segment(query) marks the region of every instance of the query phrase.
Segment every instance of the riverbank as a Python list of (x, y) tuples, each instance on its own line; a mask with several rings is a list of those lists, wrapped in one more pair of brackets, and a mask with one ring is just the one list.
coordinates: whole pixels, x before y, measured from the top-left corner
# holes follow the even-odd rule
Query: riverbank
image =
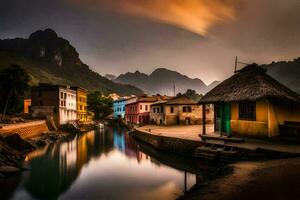
[[(2, 131), (0, 135), (0, 178), (6, 178), (16, 173), (20, 172), (24, 170), (28, 170), (28, 167), (23, 165), (22, 162), (29, 153), (40, 148), (58, 141), (74, 137), (74, 135), (83, 133), (95, 128), (94, 126), (90, 124), (81, 126), (77, 129), (66, 127), (60, 130), (43, 132), (37, 132), (37, 127), (44, 126), (44, 123), (38, 122), (31, 122), (32, 126), (27, 125), (25, 130), (21, 130), (24, 124), (16, 124), (17, 129), (14, 129), (11, 131)], [(28, 137), (28, 135), (32, 135), (27, 131), (32, 129), (35, 129), (34, 137)], [(19, 130), (15, 132), (14, 130)]]
[[(164, 126), (148, 125), (137, 128), (132, 132), (133, 136), (158, 148), (162, 150), (178, 152), (180, 153), (182, 148), (189, 148), (188, 154), (191, 155), (193, 154), (196, 147), (199, 146), (209, 144), (217, 146), (223, 146), (224, 144), (223, 140), (207, 139), (204, 141), (200, 139), (199, 134), (201, 135), (202, 129), (202, 125), (186, 126)], [(261, 159), (259, 160), (278, 158), (283, 158), (300, 156), (300, 145), (272, 139), (265, 139), (243, 138), (234, 138), (237, 139), (243, 139), (243, 142), (226, 141), (226, 146), (231, 147), (239, 151), (239, 160), (254, 160)], [(218, 138), (220, 136), (210, 131), (207, 135)], [(188, 147), (183, 147), (179, 144), (185, 144)], [(208, 131), (212, 129), (212, 127), (208, 127)]]
[(234, 169), (233, 173), (212, 181), (206, 185), (198, 186), (194, 187), (179, 199), (190, 200), (216, 200), (220, 199), (224, 200), (241, 199), (245, 200), (260, 199), (270, 199), (274, 200), (291, 199), (297, 199), (300, 194), (299, 186), (300, 184), (300, 173), (299, 169), (300, 167), (300, 158), (290, 158), (288, 159), (281, 159), (262, 162), (246, 162), (236, 163), (231, 165)]

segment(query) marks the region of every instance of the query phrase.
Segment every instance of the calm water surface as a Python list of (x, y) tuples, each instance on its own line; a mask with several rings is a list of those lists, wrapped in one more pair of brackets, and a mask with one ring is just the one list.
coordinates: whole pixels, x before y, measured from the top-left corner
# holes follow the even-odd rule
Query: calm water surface
[(7, 187), (6, 196), (10, 199), (20, 199), (24, 200), (29, 199), (158, 199), (162, 200), (175, 199), (180, 196), (187, 190), (195, 184), (198, 177), (189, 163), (183, 159), (169, 155), (164, 155), (155, 151), (149, 147), (143, 147), (143, 144), (139, 144), (124, 131), (116, 128), (103, 131), (92, 131), (65, 141), (54, 144), (33, 152), (27, 156), (26, 161), (31, 168), (13, 181), (8, 181), (1, 190), (6, 190), (5, 186)]

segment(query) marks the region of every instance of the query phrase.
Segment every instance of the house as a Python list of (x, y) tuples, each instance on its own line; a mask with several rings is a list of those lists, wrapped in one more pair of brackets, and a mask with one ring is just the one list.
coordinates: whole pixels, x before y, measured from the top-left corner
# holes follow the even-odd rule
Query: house
[[(266, 70), (254, 64), (253, 65), (249, 65), (238, 71), (231, 77), (221, 83), (209, 92), (198, 102), (204, 106), (209, 103), (214, 104), (215, 114), (215, 130), (226, 134), (227, 135), (236, 135), (262, 137), (272, 137), (277, 136), (281, 133), (279, 127), (289, 121), (300, 121), (300, 102), (299, 95), (266, 74)], [(205, 135), (206, 128), (204, 124), (203, 129)], [(203, 121), (205, 121), (205, 113), (203, 116)]]
[(30, 108), (31, 104), (31, 99), (24, 99), (24, 111), (22, 111), (26, 114), (29, 113)]
[(119, 95), (115, 93), (112, 93), (107, 96), (109, 97), (114, 100), (114, 101), (119, 99), (121, 97)]
[(86, 122), (88, 118), (87, 117), (87, 90), (83, 88), (79, 87), (71, 87), (71, 89), (76, 91), (76, 97), (77, 103), (76, 101), (77, 107), (77, 120), (80, 122)]
[(69, 86), (53, 85), (41, 83), (38, 86), (32, 87), (31, 92), (32, 101), (31, 110), (33, 117), (53, 117), (53, 118), (57, 125), (61, 125), (66, 124), (72, 121), (76, 121), (77, 117), (76, 104), (76, 91), (69, 88)]
[(167, 98), (164, 96), (153, 96), (149, 97), (147, 96), (143, 96), (141, 97), (134, 97), (126, 101), (125, 111), (126, 123), (135, 124), (139, 125), (142, 124), (148, 124), (150, 121), (150, 108), (151, 104), (159, 100), (160, 99)]
[(114, 101), (113, 104), (114, 118), (117, 119), (124, 119), (125, 117), (125, 112), (126, 98), (121, 98), (119, 99)]
[(150, 118), (152, 123), (160, 125), (193, 125), (200, 124), (202, 121), (202, 110), (201, 106), (199, 106), (197, 102), (184, 95), (180, 95), (182, 96), (175, 97), (169, 100), (164, 100), (158, 101), (152, 104), (151, 107)]

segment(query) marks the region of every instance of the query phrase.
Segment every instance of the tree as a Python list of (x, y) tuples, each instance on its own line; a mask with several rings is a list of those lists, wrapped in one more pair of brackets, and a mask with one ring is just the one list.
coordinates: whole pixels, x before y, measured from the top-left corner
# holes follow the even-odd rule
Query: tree
[(198, 101), (204, 96), (202, 94), (198, 94), (195, 90), (190, 89), (186, 89), (188, 90), (183, 94), (190, 98), (196, 101)]
[(100, 91), (96, 91), (94, 92), (89, 94), (88, 97), (88, 109), (93, 112), (95, 113), (95, 119), (103, 119), (109, 115), (113, 112), (112, 105), (113, 107), (113, 100), (109, 97), (104, 97)]
[(0, 72), (0, 94), (1, 96), (0, 103), (2, 111), (2, 120), (4, 119), (6, 114), (9, 110), (11, 112), (15, 112), (19, 111), (20, 106), (26, 92), (29, 88), (30, 77), (29, 75), (24, 69), (17, 65), (11, 65), (11, 66), (5, 69)]

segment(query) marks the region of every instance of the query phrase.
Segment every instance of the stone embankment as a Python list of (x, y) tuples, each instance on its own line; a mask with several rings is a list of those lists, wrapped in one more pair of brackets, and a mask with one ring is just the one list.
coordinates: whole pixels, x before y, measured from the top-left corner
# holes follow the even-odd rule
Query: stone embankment
[(131, 132), (131, 133), (133, 137), (146, 143), (151, 145), (156, 148), (160, 150), (183, 155), (192, 155), (195, 150), (201, 143), (200, 141), (186, 140), (178, 138), (172, 137), (162, 136), (146, 133), (148, 132), (139, 131), (135, 130)]
[[(141, 129), (136, 129), (130, 133), (135, 138), (152, 146), (159, 150), (190, 157), (195, 157), (201, 159), (208, 159), (204, 156), (196, 156), (195, 153), (196, 149), (200, 146), (211, 144), (203, 141), (198, 141), (174, 137), (164, 136), (166, 135), (151, 134), (151, 132), (144, 131)], [(254, 149), (235, 146), (236, 155), (228, 156), (224, 157), (216, 156), (214, 157), (216, 161), (228, 162), (247, 161), (277, 159), (282, 158), (299, 157), (300, 155), (299, 153), (289, 152), (284, 152), (265, 149), (259, 148)]]
[(75, 129), (72, 127), (70, 130), (67, 126), (65, 130), (50, 131), (45, 120), (38, 120), (34, 121), (10, 124), (2, 125), (0, 129), (0, 179), (9, 176), (13, 174), (27, 169), (27, 167), (22, 165), (22, 162), (25, 158), (27, 154), (43, 146), (50, 144), (68, 137), (71, 137), (80, 132), (85, 132), (94, 128), (94, 124), (82, 125)]
[(39, 136), (43, 133), (49, 132), (49, 129), (45, 120), (39, 120), (35, 121), (28, 122), (13, 124), (5, 125), (1, 127), (0, 128), (0, 133), (3, 135), (9, 135), (13, 133), (19, 134), (21, 137), (26, 139), (35, 137)]

